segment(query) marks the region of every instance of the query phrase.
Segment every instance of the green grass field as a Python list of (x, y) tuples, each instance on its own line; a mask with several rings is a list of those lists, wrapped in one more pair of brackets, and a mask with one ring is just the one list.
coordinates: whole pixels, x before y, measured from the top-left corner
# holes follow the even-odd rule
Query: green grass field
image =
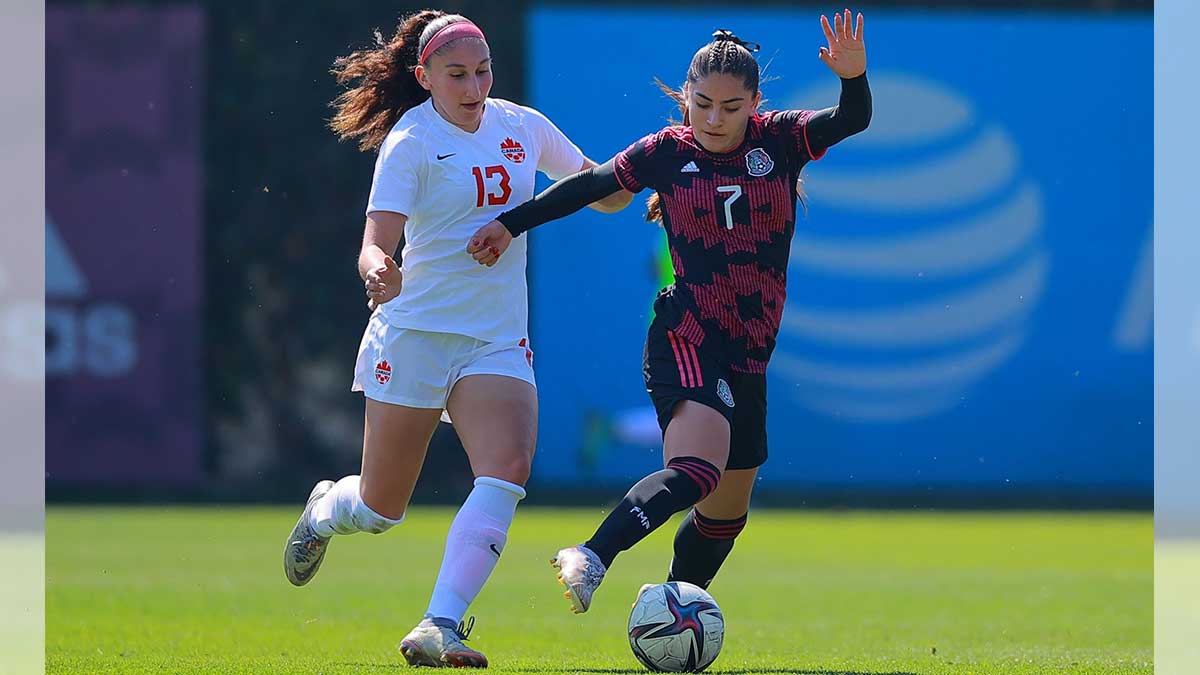
[(0, 637), (0, 675), (20, 675), (43, 672), (44, 644), (44, 561), (43, 538), (40, 532), (0, 532)]
[[(711, 590), (728, 621), (724, 651), (709, 672), (925, 675), (1152, 673), (1153, 527), (1150, 514), (942, 514), (922, 513), (757, 511)], [(302, 590), (289, 586), (281, 571), (281, 546), (297, 515), (292, 508), (49, 509), (46, 532), (46, 653), (48, 673), (291, 673), (309, 675), (397, 673), (408, 669), (394, 646), (425, 609), (452, 509), (413, 509), (403, 525), (380, 537), (363, 534), (335, 540), (319, 576)], [(617, 561), (586, 615), (572, 616), (547, 561), (556, 549), (586, 538), (601, 515), (600, 510), (522, 508), (497, 571), (472, 609), (478, 621), (470, 644), (489, 655), (494, 671), (525, 673), (642, 673), (629, 649), (624, 630), (629, 606), (640, 583), (663, 580), (674, 522)]]

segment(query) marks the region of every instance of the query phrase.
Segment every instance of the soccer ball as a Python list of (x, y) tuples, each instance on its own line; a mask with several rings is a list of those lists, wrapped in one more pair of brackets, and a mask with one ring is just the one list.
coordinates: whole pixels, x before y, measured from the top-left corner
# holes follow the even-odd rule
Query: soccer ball
[(628, 625), (630, 646), (637, 659), (650, 670), (658, 672), (701, 672), (715, 660), (722, 646), (724, 634), (723, 614), (710, 594), (697, 586), (684, 582), (670, 582), (664, 584), (648, 585), (643, 588), (633, 606)]

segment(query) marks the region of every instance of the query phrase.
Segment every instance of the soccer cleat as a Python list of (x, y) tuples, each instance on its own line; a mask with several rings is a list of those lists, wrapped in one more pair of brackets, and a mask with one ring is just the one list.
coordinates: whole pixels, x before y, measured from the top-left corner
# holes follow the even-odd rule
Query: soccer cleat
[(414, 666), (476, 668), (487, 668), (488, 660), (483, 654), (464, 645), (474, 625), (474, 616), (465, 623), (460, 622), (455, 628), (450, 621), (442, 622), (426, 617), (406, 635), (399, 645), (399, 650), (409, 665)]
[(309, 523), (312, 509), (318, 500), (333, 488), (334, 481), (325, 480), (317, 483), (311, 492), (302, 514), (286, 543), (284, 557), (284, 570), (289, 581), (296, 586), (302, 586), (309, 582), (321, 565), (329, 540), (317, 534)]
[(567, 589), (563, 596), (570, 600), (573, 612), (580, 614), (588, 611), (593, 594), (603, 579), (606, 572), (606, 567), (595, 553), (583, 545), (561, 549), (551, 562), (552, 566), (559, 570), (557, 575), (558, 581)]

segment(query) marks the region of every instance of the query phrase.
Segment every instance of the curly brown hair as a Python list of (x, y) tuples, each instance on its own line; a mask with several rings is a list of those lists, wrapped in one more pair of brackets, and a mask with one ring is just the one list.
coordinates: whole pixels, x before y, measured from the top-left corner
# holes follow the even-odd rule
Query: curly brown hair
[(432, 36), (449, 24), (469, 20), (461, 15), (426, 9), (401, 17), (393, 37), (386, 40), (378, 28), (374, 32), (375, 46), (336, 59), (331, 70), (338, 84), (349, 87), (330, 104), (336, 111), (328, 124), (341, 140), (358, 139), (361, 151), (377, 150), (391, 129), (406, 111), (421, 104), (430, 96), (413, 75), (422, 50)]

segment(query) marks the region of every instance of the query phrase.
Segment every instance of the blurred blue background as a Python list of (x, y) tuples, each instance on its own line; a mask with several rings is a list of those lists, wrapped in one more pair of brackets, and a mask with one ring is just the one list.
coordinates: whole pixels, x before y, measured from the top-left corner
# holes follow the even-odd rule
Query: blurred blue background
[[(760, 474), (764, 488), (891, 492), (1066, 493), (1150, 494), (1152, 483), (1152, 24), (1149, 15), (1033, 14), (896, 11), (868, 11), (866, 30), (875, 112), (870, 130), (839, 145), (805, 170), (808, 213), (797, 224), (782, 333), (769, 372), (770, 460)], [(641, 220), (646, 193), (617, 217), (586, 211), (532, 233), (530, 287), (542, 415), (536, 477), (549, 483), (620, 484), (661, 464), (658, 435), (641, 379), (641, 353), (664, 240), (662, 230)], [(529, 14), (528, 97), (598, 162), (679, 115), (652, 80), (680, 84), (692, 54), (718, 26), (763, 45), (765, 108), (823, 108), (837, 103), (838, 82), (815, 56), (822, 41), (816, 11), (805, 8), (722, 11), (542, 7)]]

